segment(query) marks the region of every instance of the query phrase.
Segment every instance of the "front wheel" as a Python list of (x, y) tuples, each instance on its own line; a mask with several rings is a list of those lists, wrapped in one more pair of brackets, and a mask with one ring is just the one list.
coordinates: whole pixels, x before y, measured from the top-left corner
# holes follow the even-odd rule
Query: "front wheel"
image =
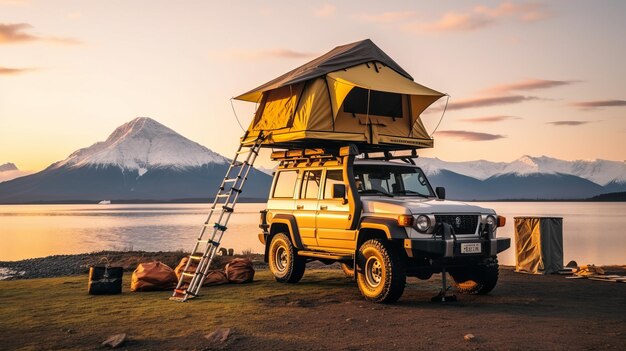
[(369, 301), (381, 303), (389, 303), (397, 301), (403, 293), (406, 281), (406, 273), (401, 258), (395, 249), (389, 242), (376, 239), (366, 241), (361, 246), (358, 253), (357, 262), (360, 269), (356, 271), (358, 287), (364, 297)]
[(488, 293), (494, 289), (497, 283), (499, 274), (499, 267), (497, 257), (491, 257), (476, 265), (452, 269), (450, 270), (450, 274), (452, 277), (459, 292), (465, 294), (475, 294), (482, 295)]
[(278, 233), (272, 239), (269, 249), (269, 256), (268, 258), (270, 271), (274, 274), (276, 281), (283, 283), (296, 283), (300, 281), (304, 274), (306, 261), (302, 257), (298, 256), (288, 236), (283, 233)]

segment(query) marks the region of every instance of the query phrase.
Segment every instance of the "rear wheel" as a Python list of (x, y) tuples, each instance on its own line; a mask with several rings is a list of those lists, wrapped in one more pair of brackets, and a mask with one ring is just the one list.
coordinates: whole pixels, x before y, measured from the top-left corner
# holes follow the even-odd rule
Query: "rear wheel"
[(276, 281), (284, 283), (297, 283), (302, 277), (304, 275), (306, 260), (298, 256), (288, 236), (282, 232), (274, 236), (270, 244), (268, 261), (270, 270), (275, 276)]
[(497, 257), (491, 257), (476, 265), (458, 268), (450, 269), (450, 274), (452, 277), (459, 292), (465, 294), (477, 294), (481, 295), (486, 294), (493, 290), (497, 284), (499, 273), (498, 269), (499, 267)]
[(397, 301), (401, 296), (404, 290), (406, 281), (406, 276), (405, 269), (399, 255), (394, 248), (389, 242), (374, 239), (364, 242), (359, 249), (357, 260), (360, 270), (356, 272), (358, 286), (363, 296), (368, 300), (373, 302), (388, 303)]

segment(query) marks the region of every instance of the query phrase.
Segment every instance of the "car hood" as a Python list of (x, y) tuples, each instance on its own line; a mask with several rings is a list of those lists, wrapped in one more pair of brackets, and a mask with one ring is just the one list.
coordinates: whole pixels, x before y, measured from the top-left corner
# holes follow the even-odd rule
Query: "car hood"
[(443, 200), (432, 198), (420, 198), (412, 196), (397, 197), (369, 196), (363, 196), (361, 198), (364, 212), (377, 213), (411, 214), (415, 215), (420, 214), (451, 213), (472, 213), (495, 214), (494, 210), (457, 201)]

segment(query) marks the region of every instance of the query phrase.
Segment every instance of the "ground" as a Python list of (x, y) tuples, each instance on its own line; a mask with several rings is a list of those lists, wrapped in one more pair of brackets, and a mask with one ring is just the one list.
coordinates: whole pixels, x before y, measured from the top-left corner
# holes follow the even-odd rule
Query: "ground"
[[(112, 296), (91, 296), (86, 293), (87, 275), (64, 277), (5, 281), (0, 282), (0, 349), (103, 349), (99, 344), (113, 334), (126, 333), (129, 337), (124, 349), (199, 350), (217, 348), (239, 350), (334, 350), (391, 349), (400, 350), (433, 349), (509, 350), (550, 349), (586, 350), (623, 349), (626, 338), (626, 284), (581, 280), (569, 280), (561, 276), (526, 275), (513, 272), (511, 268), (501, 268), (500, 284), (490, 295), (482, 296), (459, 295), (458, 302), (442, 304), (428, 302), (438, 291), (440, 281), (434, 278), (426, 282), (410, 278), (405, 293), (398, 303), (391, 305), (374, 304), (363, 301), (354, 282), (346, 279), (338, 269), (316, 269), (307, 271), (303, 280), (297, 284), (278, 284), (265, 268), (257, 272), (254, 282), (247, 285), (224, 285), (203, 288), (202, 297), (183, 303), (168, 301), (170, 292), (132, 293), (128, 291), (130, 276), (125, 274), (124, 293)], [(223, 345), (210, 344), (204, 337), (218, 327), (232, 328), (232, 334)], [(476, 338), (466, 342), (463, 336), (470, 333)]]

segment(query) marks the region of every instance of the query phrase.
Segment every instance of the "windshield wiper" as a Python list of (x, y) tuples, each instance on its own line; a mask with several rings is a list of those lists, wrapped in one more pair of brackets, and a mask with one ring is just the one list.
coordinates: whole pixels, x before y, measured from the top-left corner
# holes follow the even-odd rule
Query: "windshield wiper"
[(362, 190), (358, 192), (361, 194), (366, 194), (370, 193), (377, 194), (381, 194), (389, 197), (393, 197), (393, 194), (387, 192), (382, 190), (376, 189), (365, 189), (367, 190)]
[(404, 189), (406, 190), (400, 190), (393, 193), (396, 194), (412, 194), (417, 195), (421, 197), (428, 198), (431, 196), (427, 195), (414, 191)]

